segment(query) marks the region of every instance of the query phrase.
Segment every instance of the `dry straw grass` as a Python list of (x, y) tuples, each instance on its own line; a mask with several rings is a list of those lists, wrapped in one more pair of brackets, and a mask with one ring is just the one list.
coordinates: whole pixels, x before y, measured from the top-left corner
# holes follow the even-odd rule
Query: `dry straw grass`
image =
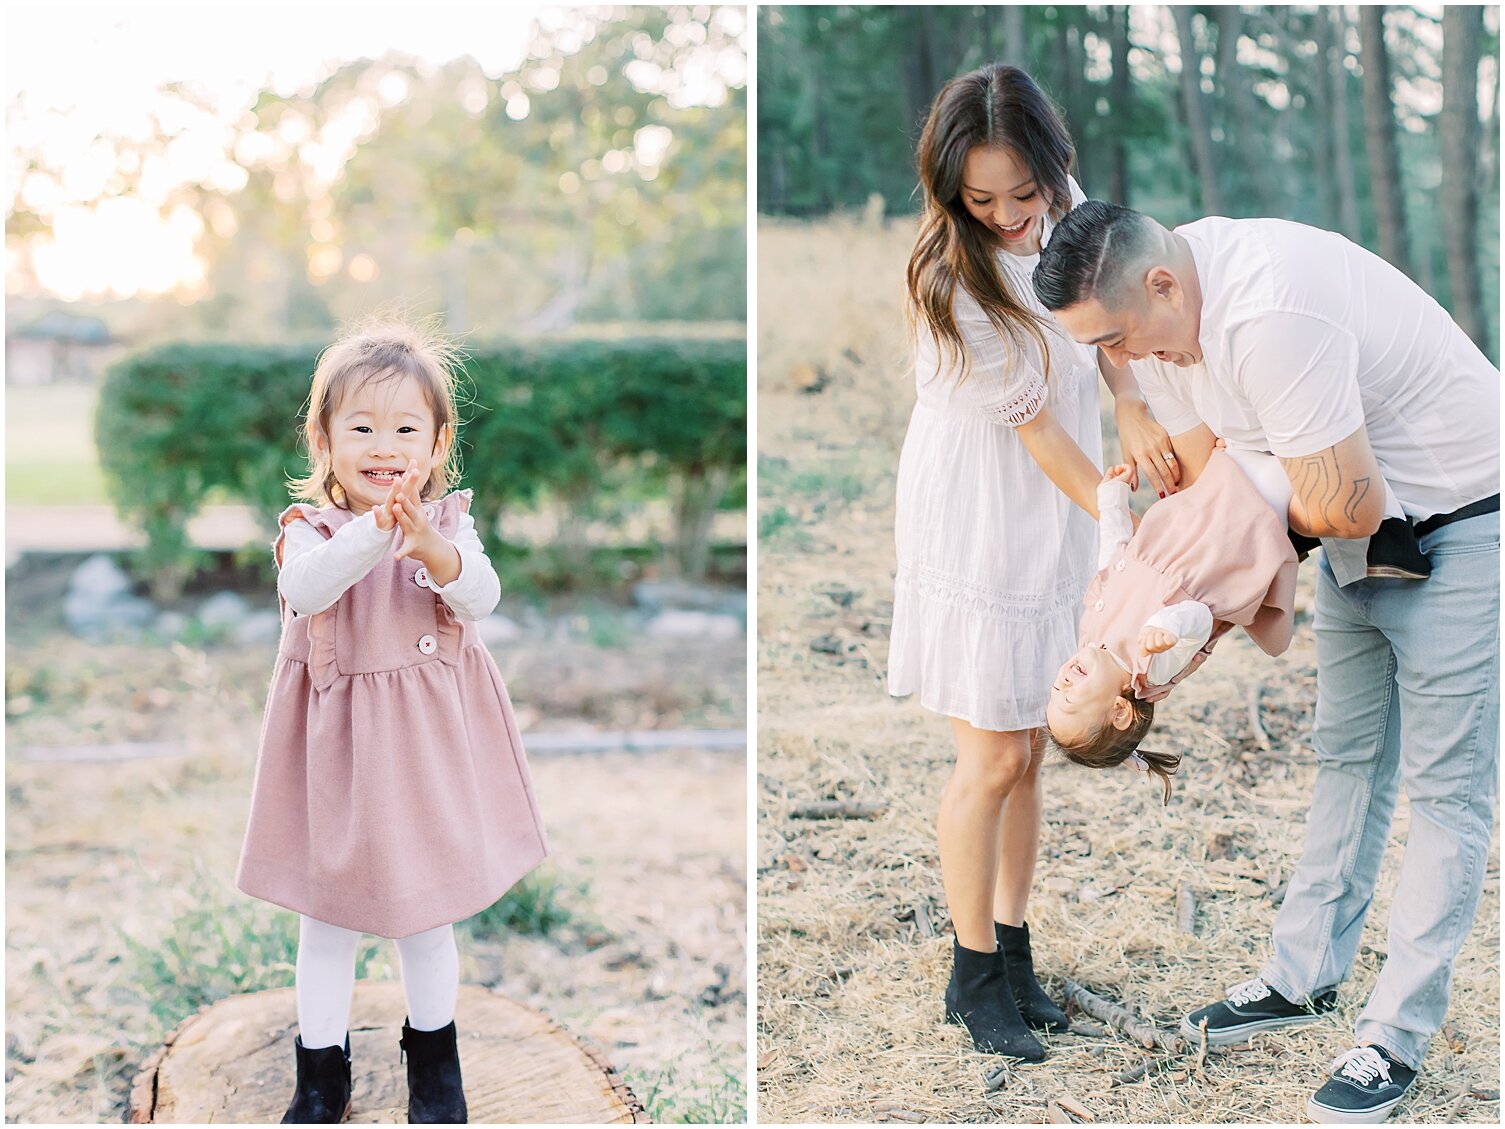
[[(843, 219), (814, 225), (762, 221), (759, 231), (759, 433), (760, 475), (758, 940), (760, 1120), (767, 1121), (1045, 1121), (1048, 1101), (1068, 1096), (1104, 1123), (1296, 1122), (1331, 1058), (1342, 1051), (1387, 950), (1385, 924), (1409, 814), (1403, 800), (1361, 950), (1336, 1015), (1298, 1032), (1256, 1037), (1250, 1046), (1189, 1057), (1147, 1080), (1123, 1085), (1113, 1077), (1149, 1054), (1119, 1033), (1049, 1036), (1046, 1063), (1007, 1069), (1001, 1089), (987, 1090), (983, 1078), (1004, 1060), (974, 1053), (961, 1030), (938, 1022), (951, 940), (935, 846), (934, 817), (953, 757), (947, 725), (914, 703), (891, 701), (883, 683), (892, 590), (892, 502), (895, 464), (913, 394), (904, 359), (899, 283), (911, 236), (905, 225)], [(1267, 660), (1240, 632), (1158, 712), (1159, 740), (1186, 756), (1172, 805), (1161, 808), (1159, 787), (1136, 774), (1052, 765), (1046, 769), (1047, 815), (1030, 914), (1039, 970), (1057, 999), (1065, 976), (1173, 1030), (1182, 1014), (1256, 972), (1265, 958), (1276, 899), (1299, 853), (1314, 770), (1309, 734), (1316, 673), (1309, 621), (1304, 615), (1291, 651)], [(1499, 871), (1496, 839), (1476, 922), (1458, 962), (1446, 1037), (1437, 1037), (1399, 1118), (1419, 1123), (1499, 1123)], [(872, 822), (791, 820), (794, 805), (819, 799), (886, 802), (886, 812)], [(1194, 934), (1178, 930), (1177, 896), (1190, 883), (1198, 903)], [(1249, 700), (1257, 686), (1270, 750), (1250, 730)], [(916, 907), (942, 931), (931, 938), (916, 926)], [(1305, 565), (1301, 602), (1310, 602), (1312, 567)]]

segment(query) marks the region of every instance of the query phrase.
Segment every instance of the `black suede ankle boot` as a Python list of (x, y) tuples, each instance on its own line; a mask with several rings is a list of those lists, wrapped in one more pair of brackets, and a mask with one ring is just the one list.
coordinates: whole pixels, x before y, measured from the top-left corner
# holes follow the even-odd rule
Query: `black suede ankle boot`
[(344, 1045), (310, 1050), (305, 1048), (299, 1035), (295, 1040), (296, 1072), (296, 1090), (281, 1123), (340, 1123), (350, 1111), (352, 1083), (349, 1039), (347, 1034)]
[(468, 1113), (463, 1091), (455, 1021), (435, 1031), (419, 1031), (410, 1027), (405, 1020), (400, 1044), (406, 1057), (409, 1092), (408, 1119), (410, 1123), (465, 1124)]
[(1027, 921), (1016, 927), (995, 922), (995, 934), (1007, 970), (1013, 997), (1024, 1020), (1029, 1026), (1053, 1032), (1068, 1031), (1069, 1022), (1063, 1010), (1052, 1001), (1040, 986), (1034, 972)]
[(1045, 1050), (1030, 1033), (1014, 1001), (1001, 953), (996, 950), (984, 954), (953, 943), (954, 964), (945, 999), (947, 1021), (960, 1024), (968, 1030), (978, 1051), (999, 1054), (1036, 1062), (1045, 1059)]

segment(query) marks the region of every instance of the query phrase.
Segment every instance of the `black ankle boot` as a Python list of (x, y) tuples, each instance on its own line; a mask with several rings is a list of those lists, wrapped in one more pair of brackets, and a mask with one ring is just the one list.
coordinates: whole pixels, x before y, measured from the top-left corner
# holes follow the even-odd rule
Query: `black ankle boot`
[(455, 1021), (435, 1031), (419, 1031), (410, 1027), (405, 1020), (400, 1044), (406, 1057), (409, 1092), (408, 1119), (410, 1123), (467, 1124), (467, 1108), (463, 1092)]
[(1007, 970), (1013, 997), (1024, 1020), (1029, 1026), (1053, 1032), (1063, 1032), (1069, 1029), (1069, 1022), (1063, 1010), (1052, 1001), (1040, 986), (1034, 972), (1027, 921), (1016, 927), (995, 922), (995, 934)]
[(963, 1026), (970, 1032), (977, 1051), (999, 1054), (1036, 1062), (1045, 1059), (1045, 1050), (1028, 1030), (1013, 998), (1001, 953), (997, 950), (985, 953), (974, 951), (954, 942), (952, 975), (946, 991), (946, 1020)]
[(347, 1035), (343, 1045), (311, 1050), (304, 1048), (300, 1034), (295, 1040), (296, 1070), (296, 1087), (294, 1095), (281, 1123), (340, 1123), (350, 1111), (352, 1083), (349, 1039)]

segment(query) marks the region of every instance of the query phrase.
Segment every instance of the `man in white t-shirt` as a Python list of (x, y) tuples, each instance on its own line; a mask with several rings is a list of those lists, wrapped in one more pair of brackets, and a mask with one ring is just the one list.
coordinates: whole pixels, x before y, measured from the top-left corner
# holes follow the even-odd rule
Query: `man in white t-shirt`
[[(1305, 1111), (1316, 1122), (1379, 1121), (1401, 1100), (1445, 1014), (1453, 964), (1476, 911), (1488, 855), (1498, 768), (1500, 374), (1432, 298), (1386, 262), (1335, 234), (1280, 220), (1209, 218), (1169, 230), (1128, 209), (1088, 200), (1061, 221), (1033, 276), (1037, 295), (1078, 342), (1100, 346), (1115, 364), (1129, 362), (1181, 465), (1183, 486), (1202, 469), (1217, 436), (1235, 448), (1273, 452), (1290, 478), (1292, 531), (1325, 540), (1314, 615), (1319, 681), (1314, 728), (1318, 770), (1303, 852), (1272, 930), (1273, 954), (1258, 976), (1183, 1019), (1182, 1032), (1218, 1045), (1241, 1042), (1254, 1032), (1315, 1022), (1335, 1004), (1337, 986), (1350, 972), (1381, 861), (1399, 785), (1405, 787), (1413, 812), (1389, 924), (1388, 958), (1356, 1026), (1356, 1047), (1339, 1056)], [(1432, 570), (1426, 581), (1366, 577), (1364, 542), (1382, 523), (1386, 482), (1414, 529)]]

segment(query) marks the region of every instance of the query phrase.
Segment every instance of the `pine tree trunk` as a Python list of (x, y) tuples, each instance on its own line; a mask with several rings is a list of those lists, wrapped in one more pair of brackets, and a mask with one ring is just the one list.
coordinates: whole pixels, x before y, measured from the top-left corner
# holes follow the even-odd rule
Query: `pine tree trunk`
[[(1128, 69), (1130, 8), (1126, 5), (1110, 7), (1108, 17), (1112, 72), (1110, 83), (1110, 114), (1113, 119), (1123, 120), (1131, 115), (1132, 88)], [(1128, 149), (1122, 128), (1110, 130), (1109, 152), (1110, 168), (1110, 201), (1130, 208), (1130, 175)]]
[(1356, 243), (1363, 238), (1357, 195), (1357, 180), (1352, 157), (1352, 143), (1349, 110), (1349, 87), (1347, 66), (1347, 19), (1341, 6), (1326, 10), (1319, 9), (1318, 19), (1328, 19), (1333, 38), (1330, 55), (1327, 61), (1327, 75), (1330, 85), (1329, 101), (1331, 113), (1332, 143), (1338, 194), (1340, 231)]
[[(1339, 191), (1336, 175), (1334, 146), (1331, 142), (1331, 101), (1329, 75), (1332, 40), (1331, 26), (1325, 12), (1319, 8), (1312, 17), (1312, 38), (1317, 48), (1314, 79), (1311, 86), (1310, 117), (1315, 124), (1311, 135), (1311, 157), (1317, 180), (1317, 224), (1328, 229), (1336, 229), (1339, 224)], [(1296, 55), (1292, 48), (1293, 40), (1302, 34), (1292, 14), (1290, 25), (1283, 30), (1281, 42), (1289, 67), (1296, 67)]]
[(1223, 215), (1224, 211), (1222, 195), (1218, 184), (1216, 163), (1204, 95), (1200, 83), (1201, 54), (1196, 45), (1192, 25), (1192, 8), (1178, 5), (1171, 8), (1176, 26), (1181, 55), (1181, 83), (1182, 98), (1200, 192), (1201, 211), (1206, 215)]
[(1366, 151), (1368, 159), (1379, 249), (1382, 256), (1403, 272), (1414, 277), (1405, 212), (1392, 100), (1392, 84), (1388, 54), (1384, 44), (1384, 8), (1380, 6), (1360, 6), (1359, 22), (1363, 75), (1362, 94), (1364, 109)]
[(1000, 58), (1002, 62), (1018, 67), (1024, 67), (1028, 61), (1025, 14), (1024, 7), (1017, 5), (1011, 5), (1003, 9), (1001, 18), (1003, 34)]
[(1454, 320), (1482, 350), (1487, 348), (1487, 330), (1479, 282), (1476, 176), (1478, 125), (1477, 83), (1479, 63), (1479, 43), (1483, 31), (1480, 7), (1448, 5), (1443, 8), (1442, 106), (1440, 128), (1442, 152), (1442, 217)]

